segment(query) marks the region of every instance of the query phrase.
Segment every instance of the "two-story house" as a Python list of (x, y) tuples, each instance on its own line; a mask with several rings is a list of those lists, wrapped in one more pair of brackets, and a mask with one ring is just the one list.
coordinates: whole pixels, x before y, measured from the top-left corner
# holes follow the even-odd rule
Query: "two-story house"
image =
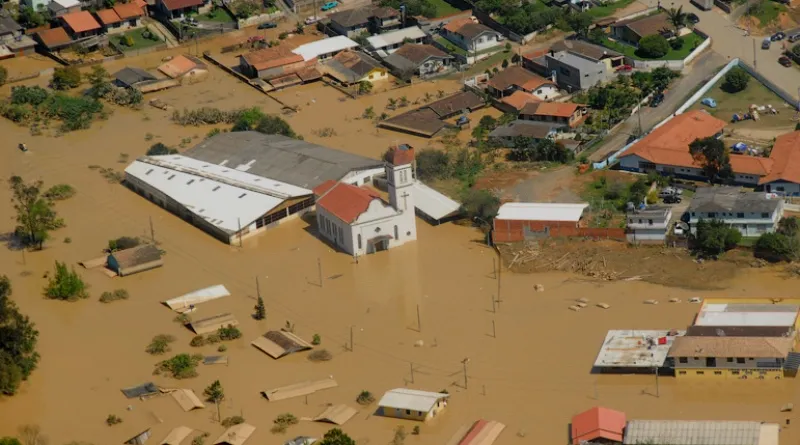
[(695, 234), (698, 222), (702, 220), (719, 220), (736, 229), (745, 237), (757, 237), (764, 233), (774, 232), (777, 228), (784, 211), (784, 202), (782, 198), (773, 197), (766, 193), (747, 191), (737, 187), (704, 187), (698, 189), (687, 210), (691, 232)]
[(662, 244), (665, 242), (672, 216), (672, 210), (668, 207), (651, 207), (649, 208), (635, 211), (627, 214), (626, 219), (627, 232), (626, 235), (628, 242), (635, 244)]
[(794, 337), (745, 337), (723, 336), (718, 337), (682, 336), (675, 339), (667, 356), (674, 361), (675, 374), (677, 378), (704, 377), (751, 379), (779, 379), (783, 377), (783, 366), (794, 345)]
[(576, 127), (582, 123), (588, 115), (588, 108), (586, 105), (567, 102), (562, 103), (554, 102), (532, 102), (524, 105), (519, 115), (519, 119), (523, 120), (552, 123), (563, 128), (572, 128)]
[(553, 99), (561, 95), (560, 94), (556, 83), (551, 80), (535, 74), (520, 66), (515, 65), (507, 68), (494, 75), (488, 82), (487, 87), (487, 91), (493, 96), (497, 98), (502, 98), (510, 95), (517, 91), (521, 91), (526, 93), (539, 100), (543, 101)]
[(599, 60), (585, 56), (579, 53), (572, 51), (564, 51), (556, 52), (552, 51), (544, 56), (546, 65), (551, 74), (556, 76), (556, 81), (560, 87), (571, 92), (587, 89), (609, 79), (612, 74), (604, 60)]
[(401, 28), (401, 15), (399, 11), (389, 7), (358, 7), (334, 13), (329, 15), (330, 27), (340, 35), (352, 38), (365, 34), (379, 34)]
[(759, 187), (767, 192), (770, 192), (792, 196), (796, 196), (800, 195), (800, 131), (796, 131), (776, 137), (769, 159), (772, 163), (771, 168), (768, 174), (759, 180)]
[(470, 56), (502, 49), (504, 37), (498, 32), (470, 18), (452, 20), (441, 29), (440, 34), (451, 42), (467, 52)]

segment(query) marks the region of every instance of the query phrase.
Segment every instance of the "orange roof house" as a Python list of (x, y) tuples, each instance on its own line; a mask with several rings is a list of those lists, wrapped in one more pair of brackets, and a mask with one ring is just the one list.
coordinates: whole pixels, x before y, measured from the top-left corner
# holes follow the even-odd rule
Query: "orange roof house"
[(54, 50), (68, 45), (72, 43), (72, 40), (62, 26), (55, 28), (44, 30), (36, 34), (37, 39), (49, 50)]
[(66, 14), (60, 17), (70, 31), (75, 34), (100, 30), (101, 26), (89, 11), (79, 11)]
[(113, 6), (113, 10), (117, 13), (121, 20), (131, 20), (143, 16), (144, 14), (142, 7), (138, 4), (134, 2), (129, 3), (117, 3)]
[(769, 172), (759, 182), (760, 185), (779, 182), (800, 184), (800, 130), (777, 137), (772, 149), (769, 160), (773, 163)]
[(316, 205), (326, 210), (347, 224), (353, 223), (361, 214), (367, 211), (371, 202), (376, 199), (380, 200), (379, 195), (375, 192), (346, 183), (341, 183), (333, 180), (329, 180), (316, 187), (313, 191), (317, 197)]
[(157, 69), (169, 77), (175, 79), (186, 75), (196, 70), (200, 71), (204, 71), (207, 69), (207, 65), (198, 59), (192, 56), (183, 55), (179, 55), (159, 66)]
[(603, 407), (594, 407), (573, 417), (571, 425), (571, 436), (573, 445), (578, 445), (583, 442), (594, 441), (597, 439), (603, 439), (614, 442), (623, 442), (623, 433), (626, 423), (626, 415), (622, 412)]
[(556, 102), (528, 102), (520, 111), (520, 119), (543, 122), (550, 122), (571, 127), (575, 127), (581, 124), (588, 115), (586, 105), (567, 102), (562, 103)]
[(288, 47), (276, 46), (271, 48), (267, 48), (251, 52), (240, 56), (240, 68), (242, 72), (247, 74), (253, 78), (259, 78), (267, 80), (295, 73), (307, 67), (316, 65), (317, 59), (315, 58), (305, 61), (302, 56), (291, 51)]
[(121, 19), (117, 13), (112, 9), (104, 9), (96, 11), (96, 14), (101, 24), (106, 26), (121, 22)]

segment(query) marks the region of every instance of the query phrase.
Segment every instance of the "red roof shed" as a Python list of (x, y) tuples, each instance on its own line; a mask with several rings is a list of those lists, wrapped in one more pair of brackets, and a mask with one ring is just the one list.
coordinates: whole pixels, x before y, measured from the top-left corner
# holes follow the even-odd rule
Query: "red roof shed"
[(623, 439), (623, 431), (626, 424), (626, 415), (622, 412), (603, 407), (595, 407), (573, 417), (571, 427), (571, 435), (573, 445), (577, 445), (585, 441), (591, 441), (600, 438), (610, 441), (622, 443)]

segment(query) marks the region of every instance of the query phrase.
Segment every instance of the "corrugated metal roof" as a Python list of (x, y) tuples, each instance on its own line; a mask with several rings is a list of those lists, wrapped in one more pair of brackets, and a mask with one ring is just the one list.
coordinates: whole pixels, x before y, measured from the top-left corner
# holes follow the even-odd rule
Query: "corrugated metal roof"
[(419, 181), (415, 181), (412, 189), (414, 198), (415, 207), (420, 211), (429, 217), (435, 220), (439, 220), (460, 212), (461, 204), (431, 188)]
[(439, 400), (448, 398), (449, 394), (417, 390), (405, 388), (397, 388), (386, 392), (377, 405), (381, 407), (387, 407), (422, 412), (429, 412)]
[(505, 220), (548, 221), (579, 221), (583, 213), (584, 209), (588, 207), (587, 203), (574, 204), (558, 203), (506, 203), (501, 206), (496, 219)]
[(216, 285), (190, 292), (181, 296), (168, 300), (164, 302), (170, 309), (181, 312), (191, 306), (215, 299), (225, 297), (230, 295), (230, 293), (224, 285)]
[(401, 43), (406, 39), (410, 39), (414, 40), (424, 38), (426, 35), (418, 26), (413, 26), (373, 36), (367, 38), (370, 47), (377, 49), (383, 48), (392, 45)]
[(645, 443), (679, 445), (767, 445), (760, 443), (762, 425), (770, 428), (769, 424), (752, 421), (692, 421), (670, 420), (630, 420), (625, 430), (624, 445), (636, 445)]
[(306, 381), (282, 387), (261, 391), (262, 395), (270, 401), (276, 401), (311, 394), (321, 390), (337, 387), (338, 383), (332, 378), (315, 381)]
[(205, 407), (205, 406), (192, 389), (177, 389), (171, 393), (172, 396), (178, 403), (185, 412), (191, 411), (195, 409), (201, 409)]
[(357, 47), (360, 46), (356, 42), (344, 36), (336, 36), (300, 45), (291, 52), (302, 56), (304, 60), (310, 60), (322, 55)]
[(220, 314), (210, 317), (194, 321), (190, 325), (192, 329), (196, 334), (201, 335), (216, 333), (221, 327), (232, 326), (237, 326), (238, 322), (232, 314), (228, 313)]
[(357, 413), (357, 410), (344, 404), (334, 405), (328, 407), (327, 409), (317, 416), (312, 419), (315, 421), (332, 423), (338, 425), (342, 425), (345, 423)]
[(193, 429), (185, 426), (179, 426), (170, 431), (166, 438), (161, 442), (161, 445), (178, 445), (187, 437), (192, 433)]
[(225, 431), (214, 443), (214, 445), (224, 444), (235, 445), (241, 445), (251, 436), (255, 429), (255, 427), (246, 423), (242, 423), (234, 426)]
[(699, 314), (694, 324), (698, 326), (793, 326), (797, 317), (797, 312), (714, 312), (704, 311)]

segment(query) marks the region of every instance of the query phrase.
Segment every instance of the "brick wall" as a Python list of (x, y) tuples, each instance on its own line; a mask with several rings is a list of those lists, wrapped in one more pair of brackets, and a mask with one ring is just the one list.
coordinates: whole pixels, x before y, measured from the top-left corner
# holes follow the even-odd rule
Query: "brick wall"
[(578, 227), (575, 222), (552, 221), (537, 221), (499, 220), (494, 220), (493, 241), (497, 243), (517, 242), (525, 240), (546, 237), (567, 237), (590, 238), (598, 238), (622, 240), (626, 240), (625, 229), (621, 228), (590, 228)]

